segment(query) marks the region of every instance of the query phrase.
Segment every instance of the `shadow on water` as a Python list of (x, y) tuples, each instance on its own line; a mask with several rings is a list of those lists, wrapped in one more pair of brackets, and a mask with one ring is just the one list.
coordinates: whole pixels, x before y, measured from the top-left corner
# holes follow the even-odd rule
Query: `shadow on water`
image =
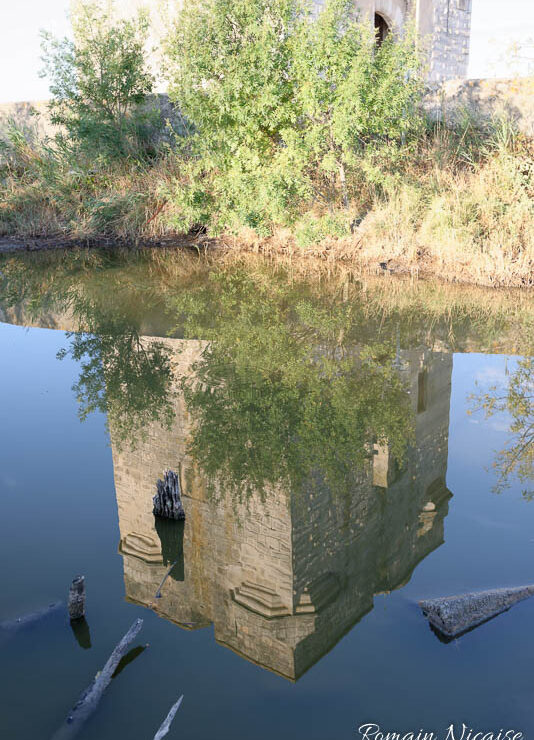
[(70, 625), (74, 636), (78, 644), (82, 649), (86, 650), (92, 648), (89, 624), (85, 618), (80, 618), (82, 619), (70, 620)]
[(184, 532), (184, 521), (173, 521), (164, 519), (159, 517), (155, 517), (155, 527), (160, 541), (163, 564), (167, 566), (173, 565), (172, 569), (169, 574), (176, 581), (184, 581), (184, 554), (183, 550)]
[(133, 648), (125, 655), (121, 659), (117, 667), (112, 675), (113, 680), (115, 678), (131, 663), (145, 651), (148, 645), (141, 645)]

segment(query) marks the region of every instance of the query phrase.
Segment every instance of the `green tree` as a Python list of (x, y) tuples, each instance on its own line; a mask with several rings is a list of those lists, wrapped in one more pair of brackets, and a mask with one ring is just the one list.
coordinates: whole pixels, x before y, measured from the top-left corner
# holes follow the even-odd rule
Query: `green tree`
[(73, 40), (55, 38), (47, 32), (42, 33), (43, 75), (49, 77), (52, 98), (49, 105), (52, 122), (64, 130), (55, 138), (58, 142), (91, 155), (120, 156), (138, 154), (147, 147), (158, 115), (147, 106), (147, 97), (153, 89), (153, 77), (148, 68), (145, 51), (148, 36), (149, 22), (146, 12), (140, 11), (133, 19), (114, 19), (112, 3), (79, 3), (72, 12)]
[(301, 176), (302, 164), (291, 160), (292, 153), (284, 144), (284, 133), (290, 131), (297, 123), (293, 100), (293, 85), (288, 73), (290, 66), (289, 36), (295, 28), (297, 3), (293, 0), (239, 0), (229, 3), (224, 0), (200, 0), (193, 4), (185, 3), (167, 43), (170, 72), (170, 97), (186, 116), (189, 126), (189, 136), (183, 143), (188, 162), (183, 179), (178, 182), (172, 197), (181, 205), (185, 227), (196, 221), (210, 222), (213, 227), (235, 224), (260, 228), (268, 218), (282, 222), (289, 216), (295, 199), (306, 194), (306, 183)]
[(330, 205), (348, 201), (346, 167), (353, 164), (367, 147), (404, 140), (420, 121), (416, 102), (420, 90), (419, 65), (415, 45), (409, 32), (403, 38), (392, 35), (378, 48), (368, 23), (355, 18), (352, 0), (329, 0), (318, 16), (308, 0), (238, 0), (229, 4), (223, 0), (202, 0), (193, 4), (185, 4), (167, 41), (171, 98), (187, 118), (190, 135), (182, 141), (187, 162), (171, 196), (179, 206), (182, 227), (199, 221), (220, 228), (245, 225), (262, 232), (277, 224), (291, 223), (303, 208), (317, 201)]
[(295, 96), (300, 124), (293, 146), (301, 148), (314, 173), (319, 192), (324, 198), (326, 193), (341, 194), (344, 206), (348, 207), (347, 169), (355, 166), (369, 148), (400, 143), (419, 131), (422, 123), (419, 104), (422, 87), (421, 68), (412, 28), (408, 26), (403, 36), (390, 35), (378, 46), (370, 24), (355, 17), (353, 0), (329, 0), (317, 18), (307, 16), (305, 22), (300, 23), (292, 40), (292, 56)]
[(165, 428), (170, 428), (174, 417), (174, 396), (172, 388), (171, 352), (164, 343), (141, 337), (137, 328), (122, 316), (106, 312), (91, 302), (83, 302), (83, 320), (89, 324), (89, 331), (69, 333), (70, 347), (59, 352), (57, 357), (62, 360), (67, 354), (80, 364), (80, 377), (73, 387), (79, 406), (79, 417), (82, 422), (91, 414), (98, 411), (106, 415), (106, 423), (114, 443), (120, 450), (124, 444), (134, 449), (139, 439), (145, 438), (147, 424), (157, 422)]

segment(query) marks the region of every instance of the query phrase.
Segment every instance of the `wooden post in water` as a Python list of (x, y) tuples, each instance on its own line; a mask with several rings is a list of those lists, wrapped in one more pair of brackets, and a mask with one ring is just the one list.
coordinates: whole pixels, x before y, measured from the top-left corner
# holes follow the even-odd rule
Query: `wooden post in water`
[(164, 480), (158, 479), (157, 484), (157, 493), (153, 498), (154, 507), (153, 512), (155, 516), (177, 520), (185, 520), (185, 513), (182, 505), (180, 483), (178, 474), (171, 470), (165, 472)]
[(84, 618), (85, 614), (85, 576), (78, 576), (73, 579), (69, 589), (68, 608), (69, 616), (71, 620), (76, 620)]

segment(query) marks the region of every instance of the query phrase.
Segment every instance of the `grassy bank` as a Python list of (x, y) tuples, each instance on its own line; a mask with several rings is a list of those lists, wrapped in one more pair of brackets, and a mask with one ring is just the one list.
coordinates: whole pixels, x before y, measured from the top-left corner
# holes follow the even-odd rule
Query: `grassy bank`
[(350, 0), (330, 0), (317, 18), (305, 0), (250, 0), (237, 4), (230, 28), (224, 0), (202, 0), (200, 5), (182, 9), (163, 46), (170, 93), (180, 123), (173, 128), (149, 102), (153, 83), (144, 52), (148, 30), (146, 16), (116, 24), (107, 11), (94, 4), (75, 21), (75, 42), (46, 39), (44, 53), (53, 96), (49, 107), (57, 132), (48, 142), (38, 141), (13, 126), (0, 137), (0, 235), (43, 244), (184, 245), (244, 252), (311, 257), (347, 263), (362, 271), (405, 272), (484, 286), (534, 286), (534, 143), (517, 133), (507, 119), (480, 122), (469, 118), (450, 126), (430, 124), (421, 110), (424, 71), (413, 35), (391, 36), (378, 47), (368, 26), (355, 20)]
[(180, 160), (170, 151), (144, 166), (128, 161), (88, 171), (72, 169), (46, 149), (19, 139), (0, 183), (0, 235), (38, 243), (102, 243), (133, 246), (155, 244), (219, 247), (233, 251), (255, 251), (267, 254), (319, 258), (347, 263), (364, 270), (410, 272), (452, 281), (491, 286), (534, 286), (534, 159), (532, 145), (506, 129), (504, 124), (490, 133), (481, 133), (468, 122), (463, 130), (434, 129), (387, 168), (371, 162), (349, 181), (350, 201), (348, 210), (313, 207), (302, 212), (291, 227), (274, 225), (271, 234), (260, 234), (249, 227), (229, 229), (216, 236), (176, 230), (177, 208), (166, 194), (180, 177)]

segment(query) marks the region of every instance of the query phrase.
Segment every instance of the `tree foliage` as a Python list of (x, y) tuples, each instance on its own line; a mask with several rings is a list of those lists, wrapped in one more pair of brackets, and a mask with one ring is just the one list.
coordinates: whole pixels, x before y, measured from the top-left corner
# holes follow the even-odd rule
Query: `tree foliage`
[(411, 34), (390, 37), (377, 48), (370, 24), (355, 17), (352, 0), (329, 0), (319, 14), (308, 0), (238, 0), (229, 4), (223, 0), (202, 0), (193, 4), (185, 4), (167, 41), (171, 97), (187, 118), (190, 136), (183, 142), (188, 164), (172, 195), (181, 207), (184, 223), (208, 222), (221, 228), (242, 224), (262, 231), (274, 223), (290, 223), (304, 203), (347, 204), (346, 168), (354, 165), (367, 147), (402, 141), (417, 128), (419, 117), (416, 104), (420, 89), (419, 62)]
[(188, 447), (213, 490), (230, 490), (245, 496), (253, 491), (267, 492), (268, 487), (282, 483), (295, 492), (317, 485), (326, 485), (338, 494), (350, 494), (371, 459), (373, 442), (387, 443), (394, 457), (401, 463), (413, 434), (413, 422), (408, 395), (393, 361), (395, 344), (382, 340), (360, 343), (364, 318), (359, 304), (338, 299), (318, 300), (286, 284), (255, 279), (243, 271), (218, 273), (209, 285), (188, 289), (172, 302), (187, 336), (212, 340), (191, 373), (182, 379), (182, 388), (194, 423)]
[(91, 155), (122, 156), (137, 154), (146, 147), (156, 121), (156, 114), (147, 106), (147, 96), (152, 92), (154, 79), (147, 66), (146, 53), (149, 25), (148, 15), (142, 10), (132, 19), (114, 19), (112, 4), (96, 3), (81, 3), (75, 6), (72, 17), (73, 40), (55, 38), (48, 32), (42, 33), (43, 75), (49, 77), (52, 98), (49, 104), (52, 122), (62, 128), (63, 132), (56, 137), (59, 142)]

